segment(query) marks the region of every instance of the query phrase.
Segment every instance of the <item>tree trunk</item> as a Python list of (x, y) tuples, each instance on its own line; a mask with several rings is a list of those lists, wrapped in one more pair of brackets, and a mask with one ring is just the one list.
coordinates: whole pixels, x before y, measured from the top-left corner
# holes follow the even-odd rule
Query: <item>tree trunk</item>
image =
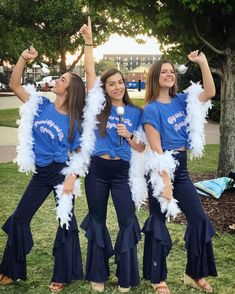
[(66, 63), (66, 55), (63, 51), (61, 54), (60, 69), (60, 74), (63, 74), (67, 72)]
[(226, 59), (224, 62), (222, 70), (223, 75), (221, 83), (221, 108), (220, 131), (220, 148), (218, 168), (218, 176), (228, 176), (229, 172), (235, 169), (235, 69), (234, 52), (229, 52), (231, 53), (226, 55)]

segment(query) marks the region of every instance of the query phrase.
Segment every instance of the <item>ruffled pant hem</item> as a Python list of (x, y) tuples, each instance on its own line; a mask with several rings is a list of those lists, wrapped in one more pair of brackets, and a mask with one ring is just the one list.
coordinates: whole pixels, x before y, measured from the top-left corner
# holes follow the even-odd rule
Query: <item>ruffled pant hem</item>
[(8, 239), (6, 247), (4, 253), (1, 265), (0, 266), (0, 273), (4, 274), (10, 277), (15, 281), (19, 279), (26, 280), (27, 276), (26, 269), (26, 255), (30, 252), (33, 245), (33, 241), (29, 223), (21, 223), (16, 221), (13, 216), (10, 216), (3, 226), (3, 231), (8, 235)]
[(188, 225), (185, 235), (184, 240), (185, 238), (185, 247), (187, 251), (187, 257), (188, 261), (186, 267), (186, 273), (191, 277), (195, 279), (210, 276), (217, 276), (217, 274), (214, 256), (212, 244), (211, 240), (215, 233), (215, 231), (206, 215), (205, 218), (199, 221), (193, 225)]
[(145, 236), (143, 268), (143, 275), (144, 279), (149, 280), (153, 283), (159, 283), (167, 279), (167, 273), (166, 258), (171, 250), (172, 244), (170, 236), (166, 226), (164, 222), (159, 220), (153, 213), (146, 221), (142, 230), (144, 232)]

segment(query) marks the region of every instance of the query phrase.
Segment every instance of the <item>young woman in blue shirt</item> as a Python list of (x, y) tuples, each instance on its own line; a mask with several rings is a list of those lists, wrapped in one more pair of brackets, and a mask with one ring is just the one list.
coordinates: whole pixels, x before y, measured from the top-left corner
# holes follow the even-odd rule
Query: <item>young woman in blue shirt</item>
[[(56, 195), (54, 187), (63, 183), (63, 193), (68, 194), (72, 193), (77, 174), (69, 174), (66, 178), (61, 172), (69, 158), (69, 153), (78, 151), (80, 146), (80, 137), (82, 114), (85, 101), (85, 87), (81, 78), (73, 73), (67, 72), (61, 76), (56, 81), (52, 91), (56, 96), (54, 103), (45, 97), (36, 97), (40, 100), (36, 114), (32, 114), (33, 121), (30, 127), (32, 135), (27, 139), (33, 141), (33, 149), (28, 153), (33, 153), (35, 167), (35, 171), (16, 209), (3, 226), (3, 229), (8, 236), (8, 240), (0, 267), (0, 284), (4, 285), (12, 283), (19, 279), (26, 280), (27, 276), (26, 271), (26, 256), (31, 250), (33, 243), (30, 227), (31, 219), (48, 196), (53, 190), (56, 197)], [(50, 290), (57, 292), (63, 290), (65, 284), (69, 283), (73, 280), (78, 280), (83, 277), (82, 268), (82, 263), (76, 218), (73, 213), (70, 223), (69, 229), (58, 226), (56, 237), (53, 249), (54, 263), (53, 275), (51, 281)], [(10, 83), (10, 87), (23, 103), (29, 102), (32, 97), (21, 84), (21, 78), (27, 60), (34, 60), (38, 54), (35, 48), (31, 48), (23, 51), (13, 71)], [(25, 124), (22, 128), (26, 128)]]
[[(187, 263), (185, 271), (184, 280), (185, 284), (198, 288), (205, 292), (212, 292), (212, 287), (205, 279), (204, 277), (217, 275), (211, 240), (214, 234), (214, 230), (208, 218), (205, 214), (198, 195), (189, 177), (187, 169), (187, 160), (186, 151), (189, 146), (189, 133), (187, 129), (187, 93), (177, 93), (177, 85), (175, 68), (171, 62), (162, 60), (153, 64), (150, 69), (148, 75), (146, 89), (145, 107), (143, 114), (143, 123), (146, 134), (151, 150), (156, 153), (161, 155), (164, 162), (164, 151), (173, 151), (173, 157), (178, 161), (178, 165), (175, 170), (173, 183), (166, 168), (161, 174), (164, 185), (162, 196), (170, 202), (173, 196), (178, 202), (178, 205), (187, 218), (187, 227), (185, 237), (187, 256)], [(165, 222), (165, 214), (161, 212), (161, 208), (157, 199), (153, 195), (153, 186), (148, 182), (149, 205), (150, 215), (144, 226), (145, 240), (143, 270), (144, 278), (150, 281), (156, 293), (169, 294), (170, 291), (166, 283), (167, 273), (166, 258), (171, 248), (172, 244)], [(208, 64), (206, 57), (202, 52), (194, 51), (189, 54), (188, 58), (199, 65), (202, 74), (203, 88), (198, 98), (202, 103), (206, 102), (215, 95), (215, 85)]]
[[(137, 255), (137, 244), (140, 239), (140, 229), (135, 213), (135, 205), (131, 193), (128, 181), (130, 164), (131, 148), (140, 151), (144, 151), (144, 145), (137, 143), (132, 133), (140, 126), (142, 111), (133, 105), (128, 95), (123, 76), (119, 70), (115, 69), (109, 69), (102, 74), (100, 79), (103, 85), (104, 92), (106, 99), (105, 107), (98, 117), (99, 124), (97, 125), (95, 149), (92, 155), (91, 163), (88, 174), (85, 179), (85, 189), (89, 211), (82, 224), (82, 228), (86, 231), (86, 236), (88, 239), (88, 244), (86, 270), (86, 279), (91, 281), (91, 286), (93, 290), (100, 292), (104, 292), (104, 283), (109, 277), (109, 259), (114, 253), (117, 266), (116, 275), (118, 279), (118, 290), (121, 292), (128, 292), (131, 286), (137, 286), (139, 283), (139, 275)], [(96, 79), (92, 49), (93, 44), (90, 19), (88, 19), (88, 25), (83, 26), (80, 31), (85, 41), (85, 66), (87, 81), (87, 89), (91, 89)], [(106, 225), (107, 206), (110, 191), (117, 215), (118, 223), (120, 229), (117, 238), (114, 250), (113, 250), (109, 234)], [(119, 123), (119, 117), (117, 113), (117, 107), (124, 107), (124, 114), (122, 118), (122, 123)], [(123, 143), (121, 144), (120, 137), (122, 137)]]

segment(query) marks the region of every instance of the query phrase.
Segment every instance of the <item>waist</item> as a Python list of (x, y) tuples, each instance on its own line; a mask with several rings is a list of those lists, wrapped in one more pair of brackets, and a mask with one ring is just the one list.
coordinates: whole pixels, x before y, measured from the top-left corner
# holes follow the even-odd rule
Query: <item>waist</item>
[(109, 154), (103, 154), (98, 156), (104, 159), (111, 160), (121, 160), (121, 158), (117, 157), (112, 158)]

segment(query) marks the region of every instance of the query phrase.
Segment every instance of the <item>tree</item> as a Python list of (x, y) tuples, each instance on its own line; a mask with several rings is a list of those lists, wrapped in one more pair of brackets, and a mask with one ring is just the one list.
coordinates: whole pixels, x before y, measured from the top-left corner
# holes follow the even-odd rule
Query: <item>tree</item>
[(101, 74), (101, 73), (110, 68), (117, 68), (117, 64), (113, 61), (107, 60), (102, 60), (100, 61), (95, 64), (96, 72), (97, 76), (100, 76)]
[[(82, 25), (87, 22), (87, 15), (89, 14), (94, 22), (93, 30), (94, 32), (94, 45), (97, 46), (106, 41), (111, 33), (125, 32), (126, 35), (135, 35), (139, 29), (134, 22), (126, 20), (126, 15), (118, 10), (115, 18), (111, 18), (106, 9), (96, 10), (97, 2), (87, 7), (87, 1), (83, 0), (49, 0), (45, 1), (19, 0), (0, 0), (0, 25), (3, 24), (6, 33), (0, 34), (0, 42), (6, 42), (3, 58), (9, 58), (13, 60), (17, 58), (20, 52), (24, 47), (25, 40), (35, 45), (44, 61), (49, 64), (55, 64), (60, 59), (60, 72), (62, 73), (73, 68), (79, 60), (83, 54), (83, 39), (79, 34), (79, 30)], [(66, 57), (67, 52), (73, 53), (80, 52), (69, 69), (67, 68)], [(10, 34), (3, 35), (11, 30), (11, 36), (17, 36), (17, 39), (11, 38), (13, 41), (11, 45), (5, 40)], [(10, 52), (13, 47), (15, 52)], [(13, 45), (16, 41), (16, 46)]]
[[(206, 44), (207, 48), (205, 50), (210, 58), (210, 63), (213, 73), (220, 77), (221, 85), (220, 95), (221, 93), (220, 148), (218, 171), (219, 175), (228, 175), (229, 171), (235, 170), (235, 29), (235, 20), (234, 16), (235, 12), (235, 2), (228, 0), (163, 0), (158, 1), (152, 0), (142, 1), (123, 1), (102, 1), (101, 7), (110, 7), (109, 12), (112, 16), (115, 10), (119, 9), (125, 12), (131, 19), (136, 21), (142, 30), (144, 27), (145, 32), (157, 38), (161, 45), (161, 49), (175, 61), (182, 62), (186, 62), (186, 54), (192, 50), (201, 47), (202, 44)], [(94, 4), (94, 0), (88, 1)]]

